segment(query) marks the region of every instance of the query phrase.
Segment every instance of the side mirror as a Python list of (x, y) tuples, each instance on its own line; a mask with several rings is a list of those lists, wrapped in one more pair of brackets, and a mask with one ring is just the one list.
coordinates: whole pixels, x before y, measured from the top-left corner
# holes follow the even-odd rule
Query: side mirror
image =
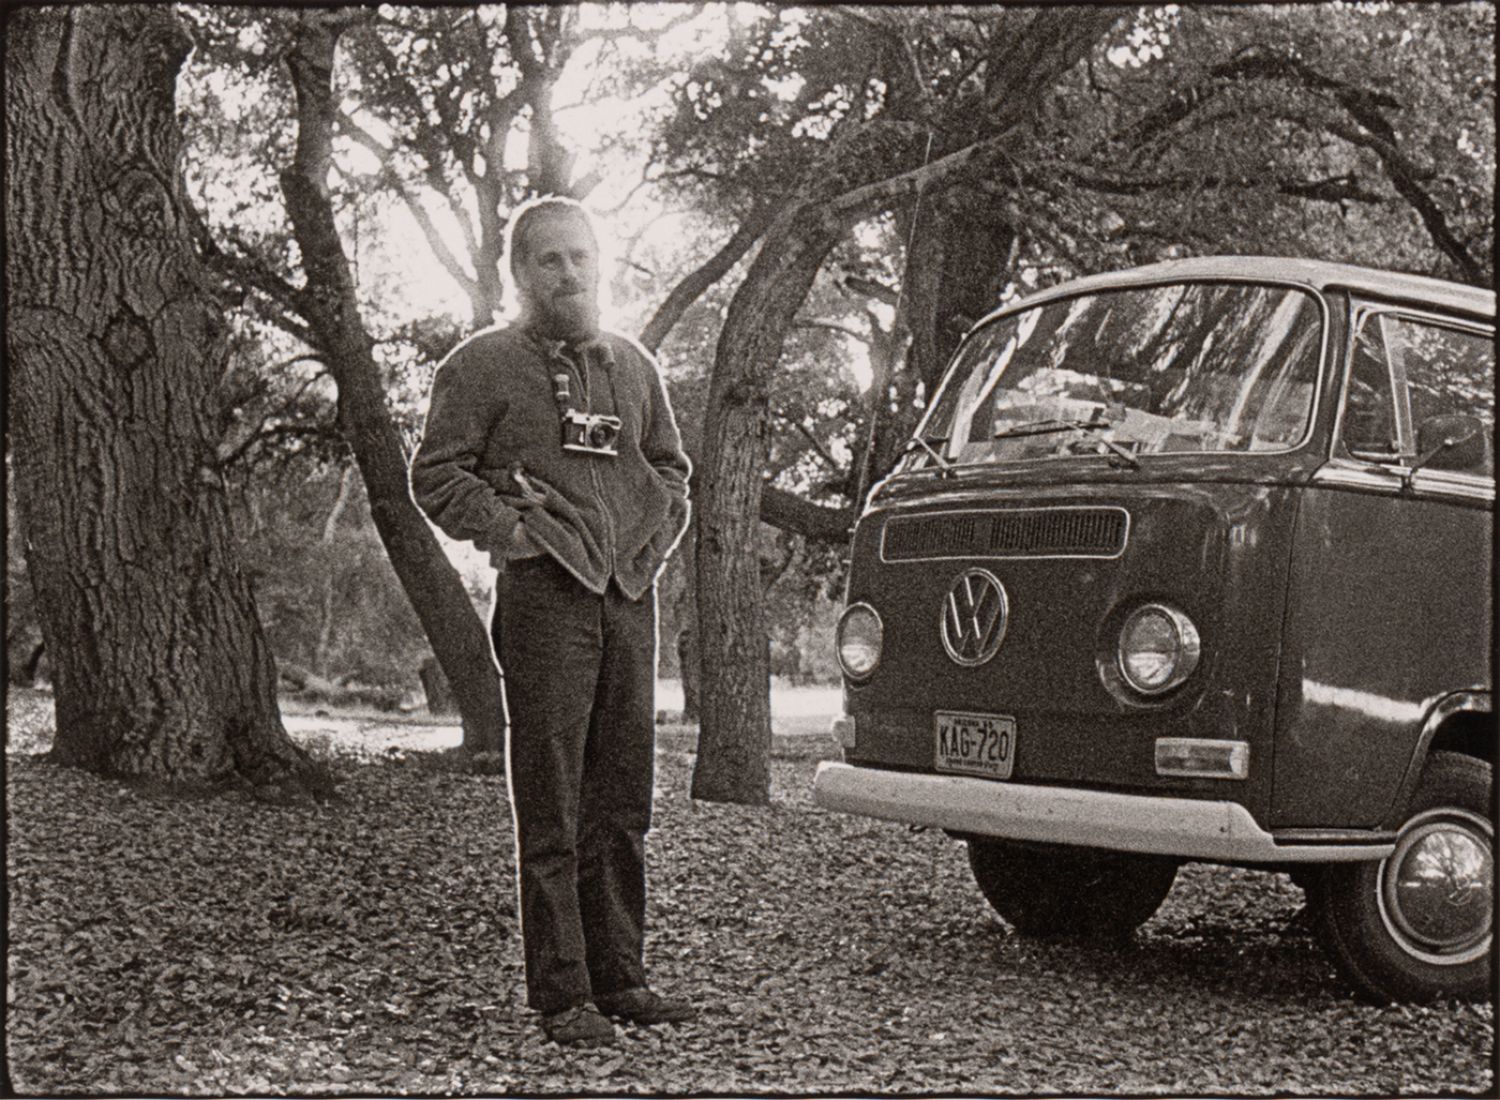
[(1426, 467), (1436, 469), (1479, 473), (1492, 469), (1492, 442), (1486, 425), (1477, 417), (1466, 414), (1443, 414), (1423, 419), (1417, 430), (1417, 457), (1410, 467), (1411, 472)]

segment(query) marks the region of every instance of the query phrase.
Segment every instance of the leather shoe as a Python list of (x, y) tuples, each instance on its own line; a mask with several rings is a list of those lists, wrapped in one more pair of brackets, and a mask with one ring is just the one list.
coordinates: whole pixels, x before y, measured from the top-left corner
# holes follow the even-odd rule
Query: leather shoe
[(544, 1015), (540, 1023), (548, 1039), (561, 1045), (598, 1045), (612, 1043), (616, 1037), (616, 1028), (591, 1004), (585, 1003), (554, 1013)]
[(665, 997), (645, 987), (638, 987), (611, 994), (596, 996), (595, 1000), (599, 1010), (606, 1015), (638, 1024), (648, 1025), (686, 1021), (696, 1016), (696, 1010), (686, 999)]

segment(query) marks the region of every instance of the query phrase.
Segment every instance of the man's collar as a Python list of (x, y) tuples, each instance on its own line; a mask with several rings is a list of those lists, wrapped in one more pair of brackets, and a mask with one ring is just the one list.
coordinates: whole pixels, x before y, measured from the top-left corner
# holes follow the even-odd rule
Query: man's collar
[(617, 362), (614, 349), (601, 332), (585, 340), (573, 342), (548, 337), (529, 326), (523, 326), (523, 330), (531, 341), (535, 344), (550, 358), (573, 362), (575, 356), (568, 353), (573, 351), (578, 358), (605, 366), (613, 366)]

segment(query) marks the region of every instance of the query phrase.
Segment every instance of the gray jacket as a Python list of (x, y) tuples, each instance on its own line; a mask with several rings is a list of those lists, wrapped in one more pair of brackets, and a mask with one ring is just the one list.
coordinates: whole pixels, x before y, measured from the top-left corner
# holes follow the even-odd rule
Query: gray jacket
[[(548, 552), (591, 591), (603, 594), (612, 576), (628, 599), (637, 599), (648, 590), (687, 526), (689, 464), (653, 357), (629, 337), (606, 332), (571, 355), (563, 344), (514, 326), (483, 329), (449, 353), (436, 373), (422, 442), (413, 458), (410, 474), (414, 501), (444, 533), (489, 552), (497, 568), (532, 547)], [(615, 458), (572, 452), (562, 447), (562, 413), (554, 392), (558, 374), (568, 374), (573, 408), (618, 416), (622, 422)]]

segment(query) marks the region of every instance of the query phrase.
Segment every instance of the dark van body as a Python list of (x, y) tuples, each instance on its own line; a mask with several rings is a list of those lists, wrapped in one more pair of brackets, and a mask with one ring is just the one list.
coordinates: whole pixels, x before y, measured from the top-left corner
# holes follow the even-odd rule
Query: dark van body
[(1432, 280), (1307, 261), (1231, 257), (1170, 263), (1061, 286), (993, 314), (967, 337), (902, 466), (873, 492), (855, 532), (839, 653), (845, 672), (844, 761), (821, 768), (814, 796), (824, 807), (944, 828), (967, 841), (978, 884), (1002, 916), (1023, 931), (1122, 934), (1151, 915), (1185, 859), (1295, 868), (1317, 909), (1326, 944), (1354, 985), (1375, 997), (1480, 996), (1488, 991), (1493, 870), (1492, 765), (1493, 294)]

